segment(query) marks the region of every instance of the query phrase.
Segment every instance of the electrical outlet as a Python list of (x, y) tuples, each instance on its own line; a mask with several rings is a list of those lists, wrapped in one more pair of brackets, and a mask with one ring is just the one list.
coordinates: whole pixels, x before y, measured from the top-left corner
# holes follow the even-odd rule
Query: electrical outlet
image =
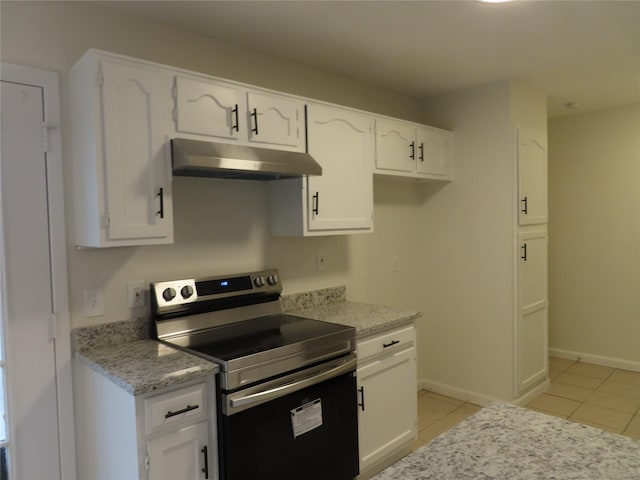
[(95, 317), (104, 315), (104, 297), (102, 289), (98, 288), (99, 289), (85, 289), (83, 293), (84, 297), (84, 303), (85, 317)]
[(145, 306), (145, 281), (129, 281), (127, 284), (127, 293), (129, 308), (137, 308)]
[(316, 264), (317, 270), (321, 271), (326, 269), (327, 256), (327, 252), (325, 251), (318, 251), (316, 257)]
[(398, 271), (400, 270), (399, 257), (397, 256), (392, 256), (392, 271)]

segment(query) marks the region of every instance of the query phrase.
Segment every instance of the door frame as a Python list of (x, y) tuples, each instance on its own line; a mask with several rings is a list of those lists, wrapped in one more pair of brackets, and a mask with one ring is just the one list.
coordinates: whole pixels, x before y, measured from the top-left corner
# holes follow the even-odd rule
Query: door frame
[[(43, 139), (46, 131), (47, 139), (47, 187), (50, 245), (50, 251), (53, 305), (55, 316), (53, 322), (55, 341), (54, 347), (55, 357), (60, 468), (61, 479), (76, 480), (75, 441), (73, 403), (70, 330), (70, 319), (68, 295), (67, 266), (63, 179), (63, 167), (59, 76), (57, 72), (4, 63), (0, 63), (0, 80), (41, 87), (43, 91), (44, 112)], [(17, 373), (9, 360), (6, 364), (8, 384)], [(9, 447), (10, 478), (16, 478), (15, 474), (10, 440)], [(10, 439), (15, 436), (15, 427), (10, 420), (8, 427)], [(10, 345), (5, 344), (8, 348), (6, 356), (10, 357)], [(10, 333), (5, 329), (5, 337)]]

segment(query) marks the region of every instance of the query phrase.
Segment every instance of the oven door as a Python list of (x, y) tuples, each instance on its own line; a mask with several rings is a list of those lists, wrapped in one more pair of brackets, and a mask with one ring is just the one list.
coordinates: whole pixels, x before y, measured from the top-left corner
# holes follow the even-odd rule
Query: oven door
[(221, 396), (219, 433), (221, 480), (275, 479), (282, 480), (351, 480), (359, 474), (358, 448), (356, 367), (355, 356), (349, 355), (264, 384)]

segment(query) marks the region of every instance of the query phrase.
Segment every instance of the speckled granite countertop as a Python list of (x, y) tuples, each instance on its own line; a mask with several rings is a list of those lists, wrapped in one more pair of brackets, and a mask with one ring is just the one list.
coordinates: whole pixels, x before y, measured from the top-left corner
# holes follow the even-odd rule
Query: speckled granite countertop
[(373, 334), (392, 328), (409, 324), (421, 315), (419, 311), (348, 301), (290, 311), (291, 314), (355, 327), (357, 336), (361, 337)]
[(640, 441), (507, 404), (493, 403), (377, 475), (372, 480), (549, 480), (631, 480), (640, 478)]
[[(149, 339), (147, 319), (115, 322), (75, 329), (72, 333), (72, 343), (76, 358), (86, 363), (93, 369), (104, 375), (133, 395), (137, 395), (204, 377), (218, 372), (218, 366), (198, 357)], [(282, 311), (292, 314), (356, 327), (358, 337), (410, 323), (421, 314), (417, 311), (346, 301), (346, 288), (342, 286), (281, 296)]]
[(133, 395), (141, 395), (152, 391), (198, 379), (217, 373), (219, 369), (218, 365), (198, 357), (176, 349), (156, 341), (147, 339), (96, 348), (81, 352), (76, 352), (76, 358), (87, 363), (94, 370), (102, 374)]

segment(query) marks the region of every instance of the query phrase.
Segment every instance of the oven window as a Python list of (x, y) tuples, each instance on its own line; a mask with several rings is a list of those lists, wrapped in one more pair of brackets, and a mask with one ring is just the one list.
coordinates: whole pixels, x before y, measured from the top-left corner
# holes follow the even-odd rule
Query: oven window
[(358, 473), (358, 453), (356, 379), (353, 373), (348, 373), (229, 416), (220, 415), (219, 425), (221, 480), (273, 479), (284, 480), (352, 480)]

